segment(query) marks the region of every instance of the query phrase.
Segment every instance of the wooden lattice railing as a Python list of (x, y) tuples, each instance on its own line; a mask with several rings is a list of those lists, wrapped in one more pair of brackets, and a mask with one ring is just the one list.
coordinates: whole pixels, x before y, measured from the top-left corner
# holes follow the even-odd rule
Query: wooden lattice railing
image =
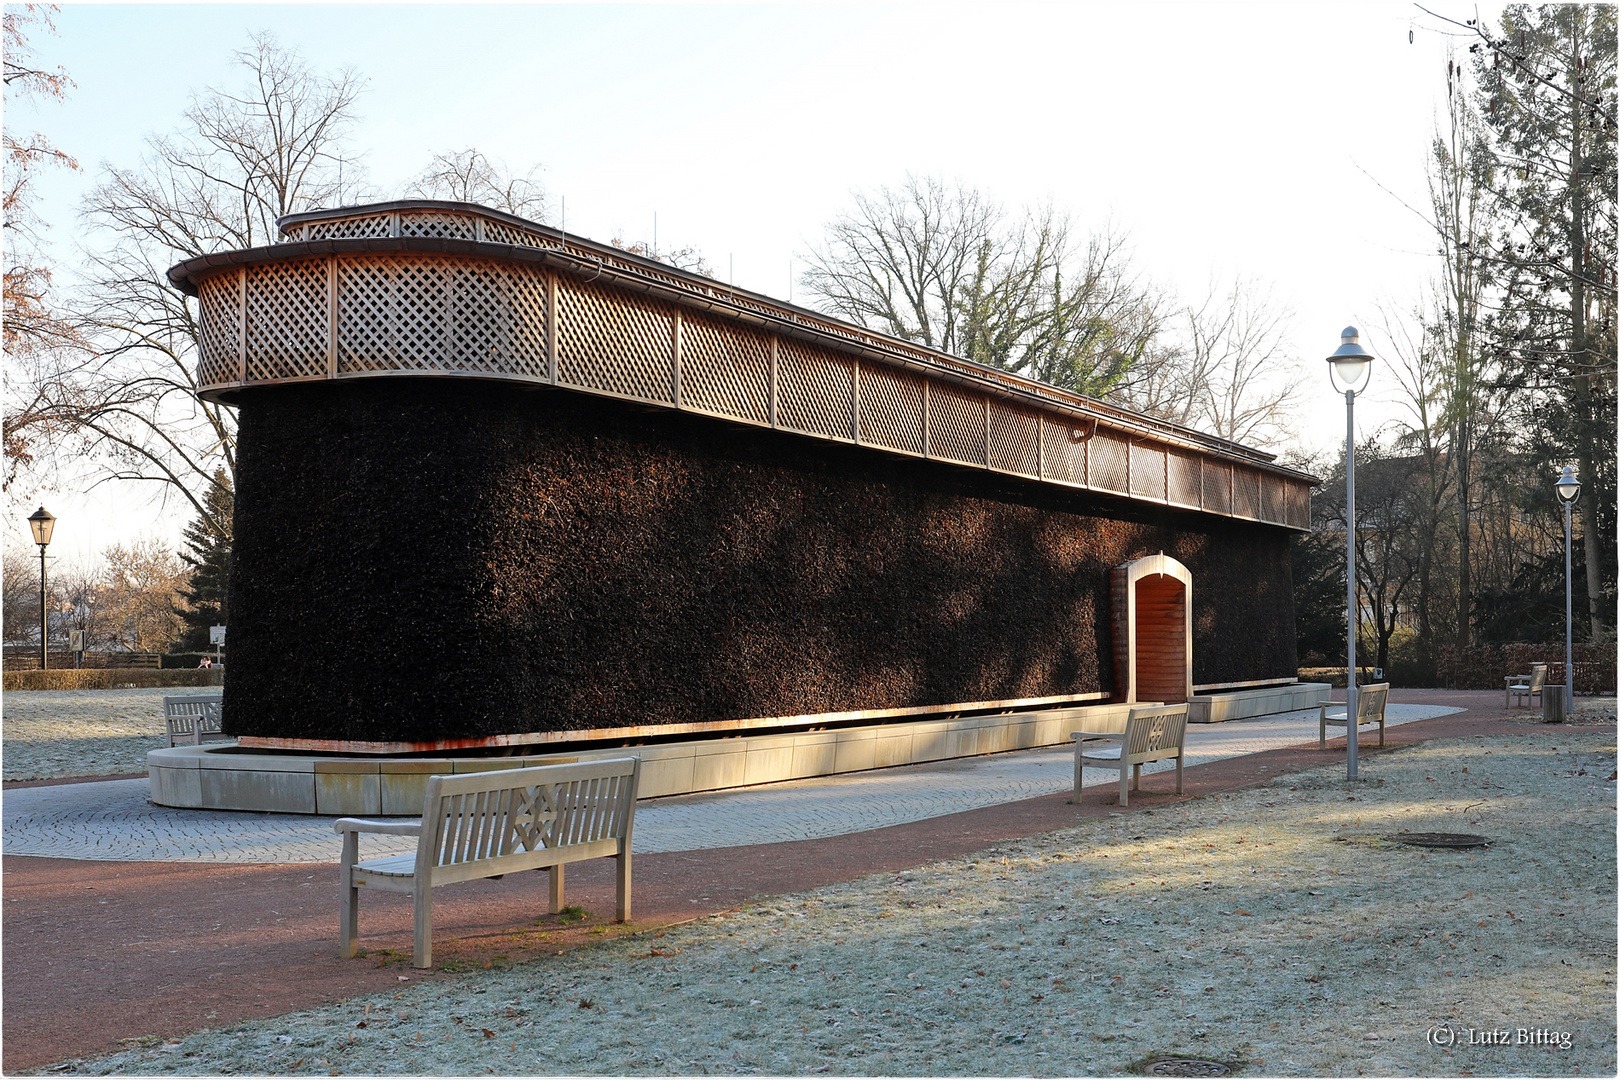
[(229, 402), (241, 388), (270, 384), (394, 375), (475, 377), (552, 385), (1149, 502), (1308, 530), (1311, 476), (1276, 466), (1267, 454), (868, 331), (482, 207), (413, 201), (293, 215), (281, 222), (287, 244), (194, 259), (169, 271), (175, 285), (199, 297), (202, 342), (198, 378), (202, 396)]

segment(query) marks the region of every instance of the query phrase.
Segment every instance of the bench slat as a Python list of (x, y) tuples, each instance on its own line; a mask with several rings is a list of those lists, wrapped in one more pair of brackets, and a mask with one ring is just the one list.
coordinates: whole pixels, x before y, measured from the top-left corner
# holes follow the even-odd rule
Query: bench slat
[(617, 916), (621, 922), (630, 920), (631, 834), (640, 767), (638, 758), (621, 759), (429, 777), (416, 854), (361, 861), (358, 856), (358, 830), (344, 830), (340, 916), (344, 955), (353, 956), (357, 943), (358, 887), (411, 893), (415, 896), (415, 967), (431, 967), (431, 889), (436, 886), (534, 869), (550, 869), (553, 912), (563, 905), (563, 868), (566, 863), (600, 857), (614, 857), (618, 861)]

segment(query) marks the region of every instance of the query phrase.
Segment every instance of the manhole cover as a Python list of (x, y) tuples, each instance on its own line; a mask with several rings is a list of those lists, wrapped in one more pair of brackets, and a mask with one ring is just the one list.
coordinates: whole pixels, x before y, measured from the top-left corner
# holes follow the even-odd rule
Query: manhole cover
[(1489, 846), (1492, 842), (1490, 838), (1481, 835), (1431, 832), (1418, 833), (1414, 832), (1389, 835), (1384, 839), (1405, 845), (1432, 848), (1469, 848)]
[(1228, 1075), (1232, 1068), (1227, 1064), (1219, 1061), (1182, 1057), (1158, 1058), (1150, 1063), (1143, 1069), (1144, 1075), (1155, 1076), (1188, 1077), (1215, 1077)]

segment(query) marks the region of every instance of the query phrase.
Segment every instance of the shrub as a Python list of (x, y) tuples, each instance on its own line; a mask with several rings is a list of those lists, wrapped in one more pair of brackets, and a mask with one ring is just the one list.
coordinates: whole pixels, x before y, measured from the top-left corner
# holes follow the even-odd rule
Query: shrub
[(3, 691), (120, 689), (125, 688), (222, 686), (224, 673), (222, 669), (159, 670), (147, 669), (53, 669), (43, 670), (6, 671), (3, 676)]

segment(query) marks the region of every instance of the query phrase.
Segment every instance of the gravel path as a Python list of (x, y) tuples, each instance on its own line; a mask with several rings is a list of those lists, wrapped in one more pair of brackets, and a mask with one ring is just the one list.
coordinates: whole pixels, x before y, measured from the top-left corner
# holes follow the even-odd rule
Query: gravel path
[[(635, 850), (647, 853), (791, 841), (865, 831), (1068, 790), (1072, 787), (1072, 749), (1060, 746), (785, 782), (727, 791), (645, 800), (637, 806)], [(3, 845), (8, 854), (100, 860), (262, 863), (332, 862), (338, 849), (331, 817), (166, 808), (149, 803), (149, 782), (145, 778), (11, 790), (4, 798)], [(1311, 710), (1190, 728), (1188, 735), (1188, 766), (1308, 742), (1317, 736), (1317, 713)], [(1387, 714), (1391, 726), (1457, 711), (1437, 705), (1390, 705)], [(367, 857), (414, 851), (413, 837), (372, 836), (365, 839)], [(1088, 788), (1116, 786), (1117, 772), (1097, 768), (1086, 773)], [(1145, 774), (1173, 771), (1173, 761), (1146, 765)]]
[[(53, 1074), (618, 1074), (1043, 1075), (1119, 1073), (1157, 1053), (1241, 1062), (1245, 1075), (1616, 1075), (1615, 735), (1571, 727), (1530, 730), (1520, 737), (1448, 739), (1384, 755), (1361, 783), (1346, 784), (1341, 765), (1283, 777), (1268, 787), (1113, 817), (910, 871), (768, 900), (701, 923), (418, 985), (402, 966), (400, 990), (57, 1067)], [(1403, 831), (1483, 832), (1495, 840), (1489, 849), (1429, 852), (1376, 839)], [(1568, 1032), (1567, 1046), (1513, 1044), (1518, 1030)], [(1493, 1029), (1508, 1029), (1508, 1045), (1471, 1045)]]
[(218, 688), (160, 687), (122, 690), (14, 691), (4, 694), (1, 751), (4, 780), (30, 780), (72, 776), (113, 775), (146, 771), (146, 753), (166, 746), (162, 697), (219, 694)]

